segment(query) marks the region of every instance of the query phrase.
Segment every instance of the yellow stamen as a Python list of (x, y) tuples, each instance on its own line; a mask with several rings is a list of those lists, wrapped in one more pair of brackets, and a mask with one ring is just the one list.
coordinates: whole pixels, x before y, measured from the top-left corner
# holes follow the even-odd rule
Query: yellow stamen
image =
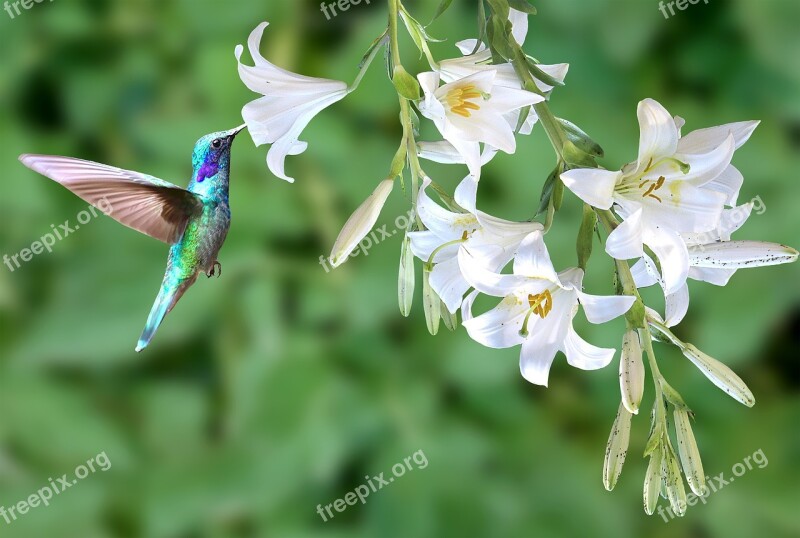
[(546, 318), (548, 314), (552, 311), (553, 305), (551, 294), (549, 290), (545, 290), (542, 294), (532, 294), (528, 296), (529, 304), (534, 313), (538, 315), (542, 319)]
[(466, 118), (471, 117), (473, 111), (480, 110), (481, 106), (470, 100), (480, 99), (484, 95), (479, 91), (477, 91), (474, 85), (467, 85), (467, 86), (452, 89), (445, 97), (445, 102), (453, 113)]
[(650, 184), (648, 188), (642, 195), (643, 198), (650, 197), (656, 200), (661, 203), (662, 199), (658, 196), (652, 193), (656, 192), (663, 187), (665, 182), (665, 177), (661, 176), (657, 181), (653, 181), (649, 180), (645, 181), (640, 184), (640, 188), (649, 183)]

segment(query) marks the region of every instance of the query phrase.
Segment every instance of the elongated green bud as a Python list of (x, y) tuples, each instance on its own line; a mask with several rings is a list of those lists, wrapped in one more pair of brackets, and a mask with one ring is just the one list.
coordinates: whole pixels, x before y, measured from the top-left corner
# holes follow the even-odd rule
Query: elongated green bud
[(401, 314), (405, 317), (409, 316), (413, 302), (413, 298), (415, 286), (415, 277), (414, 256), (412, 251), (410, 238), (406, 235), (401, 246), (401, 252), (399, 268), (398, 285), (398, 298)]
[(376, 223), (386, 201), (393, 188), (394, 179), (386, 179), (380, 183), (375, 190), (350, 217), (343, 227), (333, 246), (330, 258), (331, 264), (334, 268), (339, 266), (346, 261), (352, 252), (367, 235)]
[(687, 504), (687, 499), (678, 461), (676, 456), (671, 448), (666, 448), (664, 452), (664, 458), (662, 462), (662, 474), (665, 482), (667, 499), (669, 500), (672, 510), (676, 515), (681, 516), (685, 515)]
[(662, 453), (659, 446), (651, 454), (645, 477), (643, 493), (644, 507), (645, 511), (648, 515), (652, 515), (655, 511), (657, 504), (661, 487), (662, 479), (661, 481)]
[(696, 495), (701, 496), (705, 494), (706, 490), (705, 475), (703, 469), (699, 451), (691, 426), (689, 414), (686, 409), (675, 409), (674, 413), (674, 417), (678, 447), (678, 452), (685, 475), (690, 488)]
[(687, 344), (682, 349), (684, 354), (713, 384), (744, 405), (751, 407), (755, 404), (755, 399), (752, 393), (743, 380), (728, 367), (719, 361), (702, 352), (692, 344)]
[(430, 334), (435, 336), (438, 332), (441, 318), (442, 301), (431, 287), (429, 280), (430, 272), (426, 267), (423, 271), (423, 303), (427, 327)]
[(645, 372), (640, 341), (637, 330), (627, 330), (624, 336), (623, 340), (619, 374), (622, 403), (630, 413), (638, 414), (639, 408), (643, 395), (645, 379)]
[(628, 451), (631, 426), (631, 415), (624, 405), (620, 404), (615, 420), (612, 426), (606, 449), (603, 470), (603, 481), (605, 488), (609, 491), (613, 490), (620, 475)]

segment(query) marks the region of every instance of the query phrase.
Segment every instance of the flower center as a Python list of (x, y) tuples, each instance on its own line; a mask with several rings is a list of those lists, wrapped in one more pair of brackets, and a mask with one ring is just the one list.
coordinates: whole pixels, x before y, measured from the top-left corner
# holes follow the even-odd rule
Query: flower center
[(443, 244), (438, 247), (433, 251), (428, 260), (426, 266), (429, 270), (433, 270), (434, 260), (435, 256), (441, 251), (449, 246), (456, 245), (464, 243), (468, 241), (470, 237), (477, 229), (473, 229), (472, 231), (464, 230), (460, 239), (457, 239)]
[(549, 290), (545, 290), (543, 293), (537, 294), (530, 294), (528, 297), (528, 301), (532, 312), (538, 315), (542, 319), (546, 318), (553, 308), (552, 296)]
[(538, 315), (541, 319), (545, 319), (553, 309), (553, 300), (550, 290), (546, 290), (539, 294), (528, 294), (528, 302), (530, 307), (524, 320), (520, 332), (520, 336), (527, 337), (529, 333), (528, 329), (528, 325), (531, 315), (534, 314)]
[(452, 112), (463, 117), (467, 118), (471, 117), (473, 111), (480, 110), (480, 106), (472, 101), (483, 97), (482, 93), (476, 89), (475, 85), (468, 85), (450, 90), (445, 97), (445, 102)]
[(654, 193), (659, 190), (664, 186), (665, 180), (665, 176), (660, 176), (657, 181), (649, 180), (642, 181), (639, 185), (638, 189), (643, 189), (642, 198), (650, 197), (656, 200), (660, 203), (662, 203), (662, 199)]

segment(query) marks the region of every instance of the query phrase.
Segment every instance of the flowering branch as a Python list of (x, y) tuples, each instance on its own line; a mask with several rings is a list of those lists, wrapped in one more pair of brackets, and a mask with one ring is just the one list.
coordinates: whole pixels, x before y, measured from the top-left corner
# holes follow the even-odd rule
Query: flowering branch
[[(551, 365), (560, 352), (576, 369), (593, 370), (609, 366), (618, 350), (597, 347), (582, 339), (573, 326), (573, 319), (581, 308), (590, 323), (601, 324), (624, 315), (626, 322), (619, 365), (620, 405), (607, 443), (602, 482), (609, 491), (617, 484), (628, 449), (633, 415), (639, 413), (645, 382), (644, 354), (655, 386), (650, 433), (643, 455), (649, 458), (643, 490), (645, 512), (652, 514), (662, 491), (676, 514), (683, 515), (687, 505), (685, 482), (696, 495), (704, 494), (705, 482), (699, 452), (691, 427), (692, 411), (660, 372), (652, 341), (675, 345), (712, 383), (746, 406), (754, 405), (754, 397), (743, 381), (725, 365), (677, 338), (670, 329), (682, 321), (689, 307), (688, 279), (725, 285), (738, 269), (794, 262), (799, 254), (792, 248), (771, 243), (731, 240), (754, 206), (736, 204), (743, 177), (731, 163), (735, 151), (749, 139), (759, 122), (738, 122), (682, 134), (684, 122), (651, 98), (642, 100), (636, 109), (641, 131), (637, 159), (615, 171), (599, 166), (604, 150), (577, 125), (554, 115), (546, 100), (565, 81), (568, 64), (542, 65), (524, 52), (529, 16), (536, 11), (524, 0), (479, 0), (480, 38), (458, 42), (462, 56), (437, 61), (430, 48), (431, 36), (398, 0), (388, 0), (388, 28), (369, 48), (353, 84), (298, 75), (271, 65), (257, 50), (266, 22), (255, 29), (247, 43), (256, 66), (241, 63), (242, 46), (235, 50), (243, 83), (263, 96), (242, 109), (250, 132), (257, 144), (272, 144), (266, 162), (276, 176), (292, 181), (283, 168), (285, 159), (307, 149), (298, 137), (315, 115), (355, 91), (378, 52), (386, 47), (389, 75), (399, 99), (402, 138), (387, 175), (346, 222), (331, 252), (332, 266), (343, 264), (375, 224), (397, 178), (402, 182), (408, 168), (413, 214), (402, 242), (398, 278), (398, 301), (402, 315), (410, 316), (415, 286), (415, 259), (423, 266), (423, 305), (428, 331), (436, 335), (441, 321), (455, 331), (459, 312), (470, 338), (489, 348), (520, 347), (520, 373), (531, 383), (547, 387)], [(482, 168), (501, 153), (514, 154), (518, 137), (528, 135), (540, 122), (556, 155), (556, 166), (544, 183), (538, 212), (544, 221), (511, 222), (484, 212), (477, 207)], [(577, 242), (578, 267), (555, 271), (545, 241), (567, 189), (585, 202)], [(598, 296), (583, 292), (583, 278), (591, 257), (598, 222), (605, 230), (604, 252), (615, 260), (616, 295)], [(421, 159), (466, 167), (468, 173), (451, 195), (423, 171)], [(402, 65), (399, 38), (400, 20), (432, 70), (412, 75)], [(665, 296), (664, 317), (644, 305), (639, 289), (659, 285)], [(418, 118), (431, 121), (442, 140), (418, 141)], [(479, 295), (499, 298), (497, 307), (481, 314), (472, 313)], [(443, 16), (451, 2), (443, 1), (435, 17)], [(430, 198), (429, 189), (437, 193), (441, 205)], [(673, 446), (669, 414), (677, 443)]]

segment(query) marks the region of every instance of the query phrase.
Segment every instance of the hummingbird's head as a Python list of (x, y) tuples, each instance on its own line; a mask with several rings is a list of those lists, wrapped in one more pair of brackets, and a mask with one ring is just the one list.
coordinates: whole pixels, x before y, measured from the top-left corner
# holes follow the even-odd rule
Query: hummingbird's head
[(194, 148), (192, 160), (194, 172), (193, 177), (193, 183), (201, 183), (216, 176), (220, 171), (224, 171), (226, 176), (229, 168), (231, 147), (234, 139), (247, 125), (243, 125), (234, 129), (212, 133), (204, 136), (197, 141)]

